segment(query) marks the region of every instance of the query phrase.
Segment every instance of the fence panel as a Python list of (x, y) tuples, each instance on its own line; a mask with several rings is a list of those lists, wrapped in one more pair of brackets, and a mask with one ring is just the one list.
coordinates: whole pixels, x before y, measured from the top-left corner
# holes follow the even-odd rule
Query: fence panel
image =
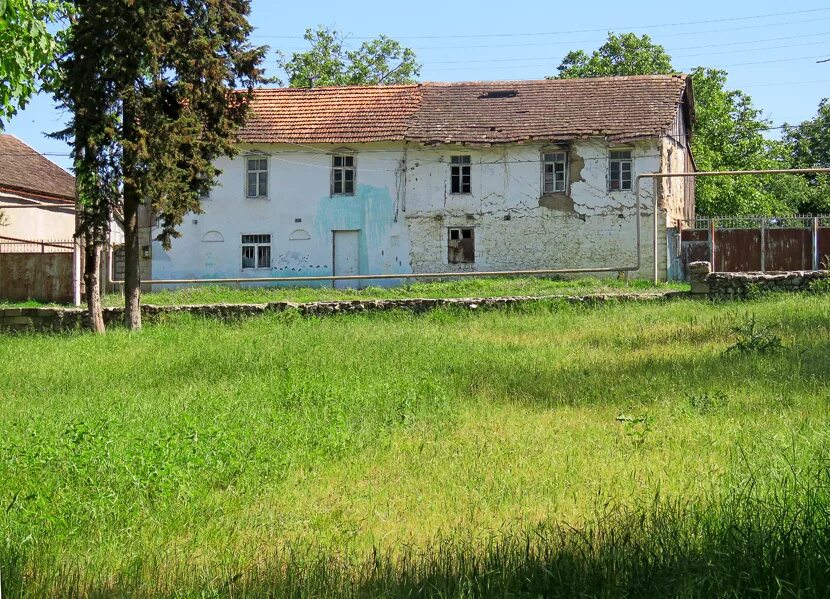
[(767, 252), (766, 271), (779, 271), (812, 270), (812, 232), (808, 229), (801, 229), (783, 228), (781, 229), (768, 229), (766, 237)]
[(0, 242), (0, 300), (15, 301), (37, 300), (43, 302), (67, 303), (73, 301), (73, 262), (72, 241), (45, 242), (33, 241), (31, 242)]
[(715, 236), (715, 261), (714, 270), (721, 272), (748, 272), (761, 270), (761, 231), (749, 229), (728, 229), (724, 230), (717, 230)]
[[(814, 262), (814, 253), (817, 248), (820, 268), (830, 268), (830, 217), (795, 216), (791, 217), (753, 217), (699, 218), (685, 222), (681, 232), (681, 257), (684, 273), (690, 262), (701, 260), (711, 261), (712, 252), (710, 237), (714, 231), (714, 270), (722, 272), (734, 272), (812, 270)], [(817, 225), (817, 244), (814, 248), (814, 232)]]

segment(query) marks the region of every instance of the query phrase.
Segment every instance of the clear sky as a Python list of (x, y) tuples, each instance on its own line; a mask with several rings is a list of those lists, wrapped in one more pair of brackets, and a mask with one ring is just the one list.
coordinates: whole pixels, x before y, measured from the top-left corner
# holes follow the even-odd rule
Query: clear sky
[[(830, 57), (830, 4), (816, 0), (782, 3), (778, 1), (729, 2), (709, 0), (674, 2), (603, 0), (564, 3), (542, 0), (381, 2), (376, 0), (343, 2), (277, 2), (273, 0), (253, 0), (252, 21), (256, 28), (255, 43), (271, 46), (267, 62), (269, 74), (276, 75), (274, 50), (290, 51), (304, 49), (302, 34), (307, 27), (326, 24), (350, 35), (350, 44), (359, 45), (365, 38), (385, 34), (414, 49), (422, 65), (422, 81), (533, 79), (555, 74), (562, 57), (571, 49), (593, 50), (603, 43), (608, 31), (646, 33), (669, 50), (676, 68), (687, 70), (699, 65), (723, 68), (729, 72), (729, 86), (749, 93), (773, 124), (796, 123), (815, 115), (820, 99), (830, 96), (830, 63), (816, 63)], [(10, 122), (7, 129), (43, 153), (67, 154), (67, 144), (47, 138), (45, 133), (61, 129), (65, 116), (57, 111), (49, 97), (40, 96)], [(48, 156), (66, 169), (71, 165), (67, 156)]]

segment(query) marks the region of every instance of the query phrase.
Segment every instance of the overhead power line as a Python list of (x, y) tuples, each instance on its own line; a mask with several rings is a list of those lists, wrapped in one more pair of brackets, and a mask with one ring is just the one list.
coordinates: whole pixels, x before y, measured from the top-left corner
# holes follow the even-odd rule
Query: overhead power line
[[(814, 13), (830, 11), (830, 7), (812, 9), (736, 17), (644, 25), (628, 26), (610, 26), (597, 28), (547, 32), (504, 33), (482, 34), (439, 34), (417, 35), (401, 35), (389, 36), (398, 39), (463, 39), (538, 36), (548, 36), (596, 32), (606, 32), (610, 30), (649, 29), (730, 22), (745, 21), (784, 16)], [(256, 34), (251, 37), (279, 39), (304, 39), (303, 36), (291, 35), (266, 35)], [(361, 40), (375, 39), (371, 36), (350, 36), (352, 40)], [(779, 22), (772, 25), (780, 25)]]

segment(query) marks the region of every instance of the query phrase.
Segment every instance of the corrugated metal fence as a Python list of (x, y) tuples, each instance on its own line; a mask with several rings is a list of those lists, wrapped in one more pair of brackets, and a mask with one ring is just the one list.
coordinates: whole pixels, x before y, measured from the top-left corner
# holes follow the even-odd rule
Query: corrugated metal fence
[(56, 302), (65, 303), (73, 301), (73, 290), (74, 240), (24, 240), (5, 237), (0, 237), (0, 300), (13, 301), (35, 300), (43, 302)]
[(688, 263), (701, 260), (711, 262), (714, 271), (725, 272), (786, 271), (827, 269), (830, 265), (830, 216), (811, 216), (769, 217), (751, 216), (747, 217), (724, 217), (698, 218), (682, 223), (680, 233), (679, 256), (680, 272), (685, 279)]

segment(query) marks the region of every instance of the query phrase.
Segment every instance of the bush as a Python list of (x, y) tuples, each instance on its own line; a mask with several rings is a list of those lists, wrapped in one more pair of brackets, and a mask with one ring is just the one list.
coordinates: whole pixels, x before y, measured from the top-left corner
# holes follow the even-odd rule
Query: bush
[(754, 314), (743, 323), (731, 328), (732, 333), (737, 336), (737, 340), (730, 346), (726, 349), (725, 354), (737, 353), (742, 354), (753, 353), (768, 354), (783, 349), (784, 347), (782, 340), (778, 335), (773, 332), (773, 327), (760, 325)]

